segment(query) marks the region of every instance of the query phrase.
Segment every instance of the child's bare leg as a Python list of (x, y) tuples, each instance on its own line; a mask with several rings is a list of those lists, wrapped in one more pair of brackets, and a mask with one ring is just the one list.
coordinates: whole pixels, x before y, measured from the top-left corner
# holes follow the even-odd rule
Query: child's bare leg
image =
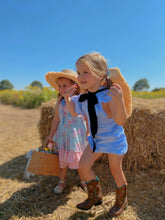
[(63, 168), (60, 168), (59, 173), (59, 179), (64, 182), (65, 182), (66, 173), (67, 169), (67, 167)]
[(85, 179), (83, 175), (83, 173), (81, 169), (77, 169), (78, 174), (81, 182), (85, 181)]
[(92, 180), (96, 179), (96, 176), (92, 168), (92, 167), (94, 163), (102, 154), (103, 153), (93, 153), (91, 148), (88, 144), (87, 147), (86, 147), (80, 160), (79, 167), (79, 168), (81, 171), (81, 173), (87, 182), (91, 181)]
[(123, 156), (121, 156), (113, 154), (108, 154), (109, 164), (111, 172), (115, 180), (115, 185), (116, 199), (115, 203), (111, 208), (109, 211), (108, 215), (112, 218), (112, 217), (120, 215), (127, 207), (128, 202), (127, 201), (127, 182), (125, 176), (123, 172), (122, 166), (122, 162)]
[(80, 184), (81, 188), (86, 192), (87, 192), (86, 182), (84, 176), (83, 175), (83, 171), (82, 173), (81, 169), (77, 169), (77, 170), (80, 180), (81, 183)]
[(59, 181), (58, 185), (54, 188), (54, 193), (59, 194), (63, 192), (65, 183), (65, 179), (66, 175), (67, 167), (63, 168), (60, 168), (59, 173)]
[(109, 164), (112, 175), (114, 177), (117, 187), (124, 186), (122, 185), (127, 185), (127, 182), (122, 168), (122, 164), (123, 156), (121, 156), (114, 154), (108, 154)]
[(93, 153), (92, 150), (89, 145), (88, 145), (84, 151), (82, 156), (80, 160), (79, 166), (85, 179), (87, 183), (86, 185), (87, 189), (88, 197), (84, 202), (80, 203), (76, 206), (77, 208), (83, 210), (87, 210), (91, 208), (94, 204), (96, 206), (102, 204), (102, 194), (99, 180), (92, 169), (92, 167), (94, 163), (102, 154), (103, 153)]

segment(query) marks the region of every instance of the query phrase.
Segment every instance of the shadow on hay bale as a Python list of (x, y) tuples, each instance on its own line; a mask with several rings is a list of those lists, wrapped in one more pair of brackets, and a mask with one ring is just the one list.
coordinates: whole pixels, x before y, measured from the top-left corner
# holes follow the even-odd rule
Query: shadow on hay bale
[[(127, 170), (131, 170), (136, 171), (136, 169), (142, 170), (151, 168), (158, 170), (165, 170), (165, 110), (164, 106), (159, 106), (152, 100), (146, 100), (135, 98), (133, 98), (133, 109), (131, 117), (127, 121), (124, 126), (125, 133), (127, 137), (128, 145), (128, 151), (123, 160), (123, 165)], [(41, 115), (40, 120), (38, 125), (40, 137), (42, 142), (42, 144), (49, 133), (54, 113), (54, 109), (56, 100), (52, 100), (48, 102), (41, 105)], [(99, 162), (108, 162), (106, 155), (103, 155), (99, 160)]]

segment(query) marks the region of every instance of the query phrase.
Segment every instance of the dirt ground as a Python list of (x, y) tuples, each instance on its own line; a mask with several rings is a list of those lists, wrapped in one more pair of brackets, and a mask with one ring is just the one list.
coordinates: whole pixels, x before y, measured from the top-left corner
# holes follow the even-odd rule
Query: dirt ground
[[(26, 154), (30, 149), (35, 149), (41, 145), (37, 126), (40, 116), (40, 108), (36, 109), (23, 109), (11, 106), (0, 104), (0, 178), (0, 219), (6, 220), (9, 219), (15, 220), (20, 219), (47, 219), (45, 220), (53, 219), (57, 220), (61, 219), (78, 220), (94, 219), (101, 220), (108, 219), (107, 212), (114, 202), (115, 196), (112, 176), (109, 172), (109, 168), (107, 162), (97, 162), (94, 167), (97, 174), (101, 181), (101, 185), (104, 198), (103, 200), (103, 204), (88, 211), (81, 211), (76, 208), (76, 204), (86, 199), (86, 194), (79, 186), (79, 179), (76, 172), (68, 169), (67, 174), (65, 190), (62, 195), (55, 195), (53, 192), (54, 187), (58, 182), (58, 177), (46, 176), (36, 176), (27, 181), (23, 179), (23, 173), (27, 163)], [(134, 173), (125, 170), (126, 177), (128, 182), (128, 200), (129, 204), (127, 209), (122, 216), (115, 219), (132, 220), (161, 220), (165, 219), (165, 201), (164, 197), (165, 193), (165, 175), (155, 170), (138, 171)], [(159, 99), (158, 103), (164, 102), (165, 99)]]

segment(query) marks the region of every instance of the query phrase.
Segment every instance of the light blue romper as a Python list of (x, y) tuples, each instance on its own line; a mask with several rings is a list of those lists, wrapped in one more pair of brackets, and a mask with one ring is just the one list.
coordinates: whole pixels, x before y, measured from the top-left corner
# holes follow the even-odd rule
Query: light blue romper
[[(105, 90), (95, 94), (97, 95), (98, 102), (95, 106), (98, 124), (98, 129), (94, 139), (96, 147), (95, 153), (110, 153), (120, 155), (124, 155), (127, 151), (128, 144), (127, 143), (126, 135), (125, 135), (123, 127), (115, 123), (115, 122), (112, 118), (108, 118), (106, 113), (105, 112), (102, 107), (102, 103), (106, 103), (110, 101), (112, 99), (108, 94), (108, 90)], [(88, 111), (88, 107), (87, 100), (83, 102), (79, 102), (78, 100), (80, 95), (77, 97), (73, 97), (72, 100), (75, 104), (75, 109), (77, 114), (80, 115), (84, 115), (86, 114), (88, 119), (89, 129), (90, 130), (90, 123)], [(93, 138), (91, 132), (90, 132), (90, 136), (87, 137), (89, 144), (93, 151)], [(105, 87), (101, 87), (100, 89), (104, 88)]]

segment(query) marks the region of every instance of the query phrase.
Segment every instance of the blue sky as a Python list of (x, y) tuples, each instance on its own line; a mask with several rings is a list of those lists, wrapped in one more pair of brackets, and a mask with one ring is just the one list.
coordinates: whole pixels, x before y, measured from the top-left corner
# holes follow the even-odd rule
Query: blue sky
[(17, 90), (23, 89), (33, 81), (38, 80), (45, 86), (49, 86), (45, 79), (45, 73), (52, 71), (59, 71), (65, 68), (69, 68), (75, 70), (75, 61), (82, 55), (94, 51), (100, 52), (107, 60), (109, 67), (119, 67), (131, 88), (138, 79), (147, 78), (150, 86), (150, 90), (156, 87), (165, 87), (165, 4), (165, 0), (0, 0), (0, 81), (6, 79), (10, 81)]

